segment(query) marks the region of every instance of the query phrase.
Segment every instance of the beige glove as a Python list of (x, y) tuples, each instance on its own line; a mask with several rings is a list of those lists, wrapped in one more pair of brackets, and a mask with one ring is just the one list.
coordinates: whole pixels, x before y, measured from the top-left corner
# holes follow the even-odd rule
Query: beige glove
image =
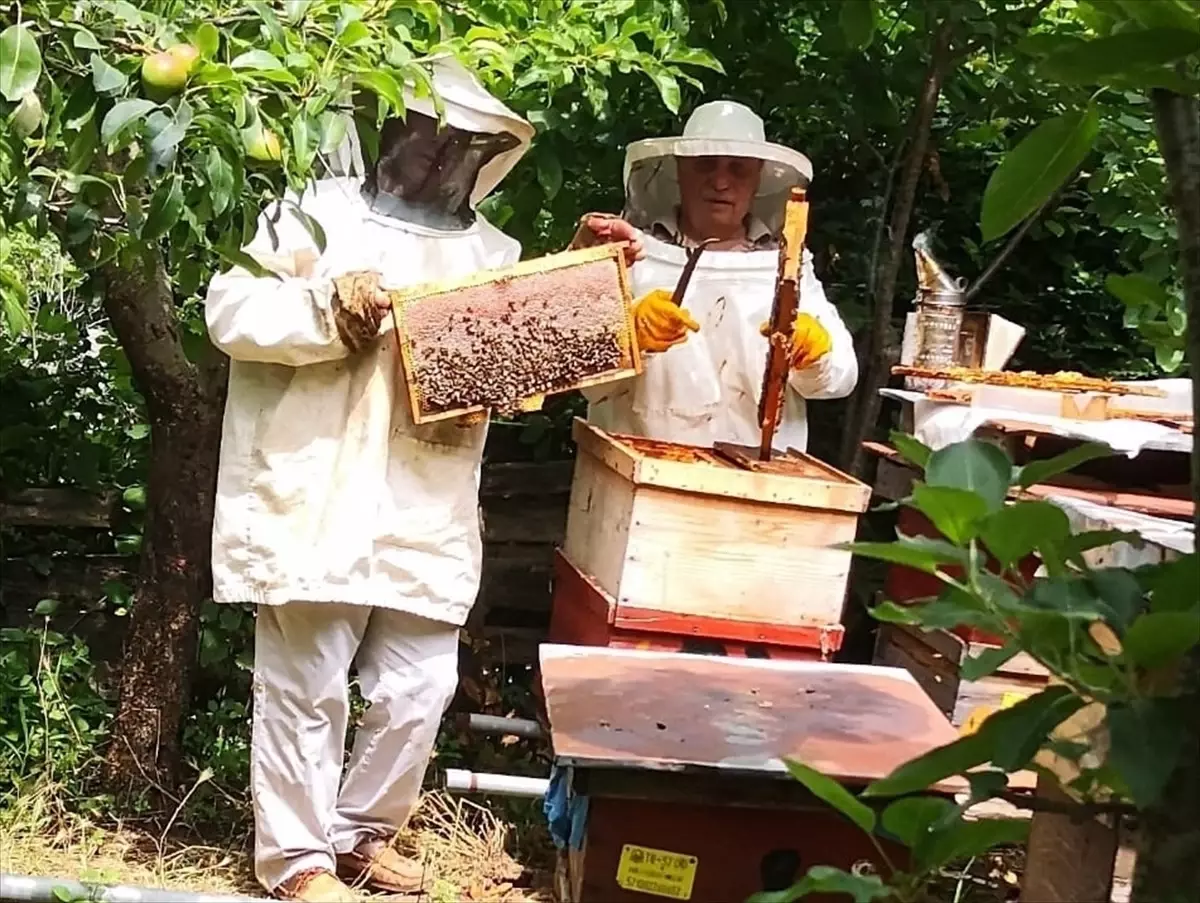
[(392, 310), (390, 295), (379, 287), (379, 274), (368, 271), (359, 271), (334, 278), (333, 315), (338, 332), (343, 342), (351, 352), (357, 352), (367, 345), (378, 333), (384, 317)]

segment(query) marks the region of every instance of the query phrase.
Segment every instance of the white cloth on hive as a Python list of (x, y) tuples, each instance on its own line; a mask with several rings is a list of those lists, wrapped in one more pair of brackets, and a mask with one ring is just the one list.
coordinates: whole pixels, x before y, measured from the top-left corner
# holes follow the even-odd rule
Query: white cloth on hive
[(1192, 449), (1192, 438), (1169, 426), (1138, 420), (1083, 421), (997, 408), (980, 407), (935, 401), (918, 392), (886, 388), (880, 390), (881, 395), (914, 404), (914, 436), (934, 450), (968, 439), (981, 427), (990, 422), (1017, 420), (1044, 428), (1048, 432), (1065, 437), (1106, 443), (1116, 451), (1134, 458), (1143, 448), (1152, 447), (1187, 452)]

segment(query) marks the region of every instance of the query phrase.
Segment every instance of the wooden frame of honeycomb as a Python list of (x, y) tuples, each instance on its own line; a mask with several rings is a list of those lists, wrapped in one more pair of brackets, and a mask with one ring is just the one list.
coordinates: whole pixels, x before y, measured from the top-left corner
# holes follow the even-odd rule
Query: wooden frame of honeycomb
[(419, 285), (391, 292), (401, 359), (413, 422), (420, 424), (491, 411), (508, 412), (538, 409), (544, 396), (619, 380), (642, 373), (641, 357), (634, 337), (631, 291), (621, 242), (524, 261), (507, 268), (481, 271), (461, 279)]

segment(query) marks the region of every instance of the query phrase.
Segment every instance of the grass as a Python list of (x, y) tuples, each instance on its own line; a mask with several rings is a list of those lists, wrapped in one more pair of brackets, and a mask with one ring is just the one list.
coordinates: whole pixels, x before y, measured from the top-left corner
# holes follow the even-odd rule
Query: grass
[[(0, 872), (45, 877), (72, 878), (86, 883), (113, 884), (259, 897), (264, 896), (253, 875), (248, 829), (220, 844), (205, 843), (174, 818), (165, 823), (172, 831), (163, 834), (151, 824), (114, 821), (82, 814), (57, 785), (43, 783), (21, 793), (11, 804), (0, 809)], [(542, 871), (525, 867), (512, 855), (518, 832), (482, 804), (431, 792), (423, 797), (415, 814), (396, 842), (399, 850), (422, 860), (433, 877), (428, 903), (483, 901), (490, 903), (541, 903), (549, 900), (548, 879)]]

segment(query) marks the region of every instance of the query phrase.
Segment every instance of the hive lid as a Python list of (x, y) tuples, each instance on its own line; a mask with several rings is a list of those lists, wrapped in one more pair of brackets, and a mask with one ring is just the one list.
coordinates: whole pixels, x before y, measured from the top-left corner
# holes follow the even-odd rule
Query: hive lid
[(679, 771), (716, 769), (725, 773), (786, 774), (785, 758), (795, 759), (837, 779), (854, 783), (882, 779), (903, 763), (957, 739), (956, 731), (907, 671), (898, 668), (814, 662), (743, 659), (648, 651), (543, 644), (540, 648), (540, 669), (554, 752), (560, 763), (581, 767), (611, 767)]
[(757, 462), (753, 451), (723, 444), (710, 449), (606, 432), (581, 419), (576, 419), (572, 436), (581, 450), (593, 456), (633, 484), (694, 493), (791, 506), (861, 513), (867, 509), (871, 493), (869, 486), (805, 453), (791, 450), (769, 462)]

